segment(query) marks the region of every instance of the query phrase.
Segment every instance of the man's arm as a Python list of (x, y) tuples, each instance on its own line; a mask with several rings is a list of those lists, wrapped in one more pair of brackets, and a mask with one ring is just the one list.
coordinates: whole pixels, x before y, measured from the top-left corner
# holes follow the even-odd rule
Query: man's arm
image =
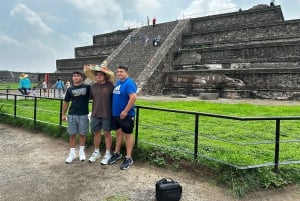
[(70, 103), (65, 101), (63, 102), (62, 111), (62, 120), (64, 121), (68, 120), (66, 118), (66, 114), (69, 104)]
[(129, 100), (125, 108), (121, 113), (120, 115), (120, 119), (124, 119), (127, 115), (129, 110), (134, 106), (137, 96), (136, 93), (131, 93), (133, 94), (129, 94)]

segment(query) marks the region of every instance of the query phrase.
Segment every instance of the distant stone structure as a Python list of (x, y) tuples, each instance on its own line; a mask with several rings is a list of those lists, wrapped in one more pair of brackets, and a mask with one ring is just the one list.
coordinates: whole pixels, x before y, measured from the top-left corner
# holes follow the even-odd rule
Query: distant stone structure
[[(178, 94), (192, 96), (200, 96), (206, 93), (216, 93), (217, 97), (238, 98), (294, 99), (298, 100), (300, 92), (300, 19), (285, 21), (280, 5), (264, 5), (260, 4), (247, 10), (239, 10), (235, 12), (169, 22), (155, 25), (155, 28), (145, 26), (133, 29), (124, 30), (93, 36), (93, 45), (75, 48), (75, 58), (56, 60), (57, 69), (55, 73), (49, 75), (52, 80), (58, 77), (65, 79), (70, 79), (72, 70), (83, 70), (83, 64), (100, 63), (104, 60), (108, 60), (108, 66), (115, 71), (118, 65), (124, 65), (129, 67), (130, 76), (134, 78), (138, 85), (138, 94), (159, 95), (171, 95)], [(146, 37), (150, 39), (160, 36), (160, 46), (153, 46), (151, 42), (142, 44), (140, 39)], [(43, 78), (42, 74), (39, 79)]]
[(19, 82), (19, 78), (22, 73), (24, 73), (28, 74), (31, 81), (31, 82), (35, 83), (38, 82), (38, 81), (40, 74), (38, 73), (19, 72), (4, 70), (5, 71), (0, 71), (0, 83), (17, 83)]

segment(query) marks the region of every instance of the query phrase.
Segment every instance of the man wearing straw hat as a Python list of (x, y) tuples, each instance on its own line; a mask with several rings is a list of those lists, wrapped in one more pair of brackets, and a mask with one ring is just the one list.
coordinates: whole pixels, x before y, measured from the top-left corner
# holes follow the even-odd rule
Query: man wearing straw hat
[(96, 162), (96, 160), (100, 158), (100, 151), (99, 147), (101, 143), (101, 133), (102, 129), (105, 139), (105, 143), (106, 151), (104, 156), (100, 163), (103, 165), (107, 165), (108, 161), (111, 157), (111, 147), (112, 143), (111, 128), (112, 104), (112, 92), (114, 88), (114, 73), (107, 68), (107, 62), (105, 61), (100, 65), (85, 65), (84, 68), (85, 75), (90, 79), (95, 82), (91, 87), (91, 97), (93, 101), (92, 107), (91, 122), (91, 130), (94, 135), (94, 151), (89, 159), (89, 162)]
[(21, 93), (23, 95), (29, 95), (29, 92), (31, 87), (31, 83), (28, 77), (28, 74), (22, 73), (19, 78), (20, 78), (19, 87), (19, 89), (18, 89)]

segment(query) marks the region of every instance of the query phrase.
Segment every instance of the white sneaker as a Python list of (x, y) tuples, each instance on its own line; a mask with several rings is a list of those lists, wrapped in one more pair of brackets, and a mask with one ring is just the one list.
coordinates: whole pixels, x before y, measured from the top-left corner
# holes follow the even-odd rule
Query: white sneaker
[(109, 160), (112, 156), (110, 153), (109, 154), (105, 154), (105, 155), (101, 162), (101, 165), (107, 165)]
[(89, 158), (89, 162), (92, 163), (96, 161), (96, 160), (100, 158), (100, 153), (98, 152), (93, 152), (92, 156)]
[(65, 162), (69, 164), (70, 163), (72, 163), (75, 158), (76, 160), (76, 155), (74, 154), (69, 154), (69, 155)]
[(79, 160), (81, 161), (85, 161), (86, 159), (85, 152), (80, 152), (79, 155)]

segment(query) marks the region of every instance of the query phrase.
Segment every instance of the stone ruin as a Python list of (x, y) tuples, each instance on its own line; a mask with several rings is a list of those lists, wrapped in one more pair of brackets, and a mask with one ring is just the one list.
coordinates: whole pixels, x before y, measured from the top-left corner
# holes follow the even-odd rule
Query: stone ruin
[[(154, 28), (150, 26), (145, 26), (133, 29), (123, 30), (93, 36), (93, 45), (75, 48), (75, 58), (56, 60), (57, 71), (49, 76), (53, 79), (60, 77), (64, 79), (70, 79), (72, 70), (82, 70), (84, 64), (97, 63), (107, 60), (109, 68), (115, 71), (118, 65), (124, 65), (129, 67), (130, 76), (135, 79), (138, 85), (138, 94), (149, 95), (167, 95), (178, 94), (203, 97), (203, 95), (214, 94), (215, 98), (219, 97), (228, 98), (259, 98), (285, 100), (298, 100), (300, 92), (300, 19), (285, 21), (280, 5), (258, 5), (246, 10), (239, 10), (235, 12), (174, 21), (158, 24)], [(159, 36), (161, 40), (159, 46), (154, 46), (151, 41)], [(149, 38), (148, 42), (142, 38)], [(42, 74), (40, 79), (44, 79)]]

